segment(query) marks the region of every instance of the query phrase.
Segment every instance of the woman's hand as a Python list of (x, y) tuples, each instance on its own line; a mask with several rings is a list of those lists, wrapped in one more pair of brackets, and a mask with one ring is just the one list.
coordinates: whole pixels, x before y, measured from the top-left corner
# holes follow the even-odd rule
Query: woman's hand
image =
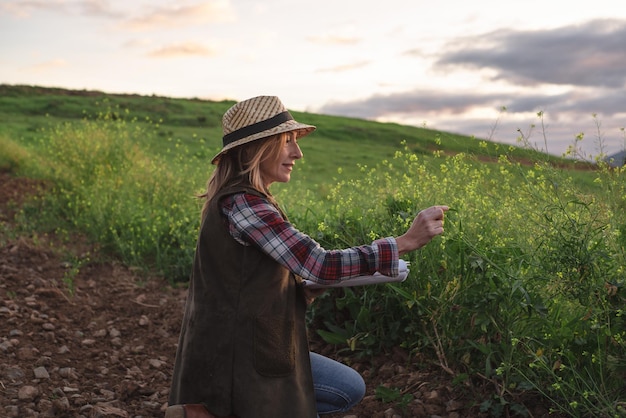
[(443, 233), (444, 213), (449, 209), (448, 206), (433, 206), (419, 212), (413, 221), (409, 229), (402, 235), (396, 238), (399, 254), (400, 256), (408, 252), (421, 248), (433, 239), (434, 237)]
[(307, 305), (308, 305), (312, 304), (315, 299), (316, 298), (323, 294), (326, 290), (327, 289), (312, 289), (305, 287), (304, 288), (304, 294)]

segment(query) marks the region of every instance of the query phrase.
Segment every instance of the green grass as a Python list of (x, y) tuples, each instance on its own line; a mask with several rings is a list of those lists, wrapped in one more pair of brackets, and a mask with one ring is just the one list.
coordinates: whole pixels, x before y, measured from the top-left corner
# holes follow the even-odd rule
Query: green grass
[[(449, 204), (444, 235), (406, 257), (411, 263), (411, 274), (405, 283), (330, 292), (316, 301), (309, 321), (319, 325), (321, 335), (344, 350), (363, 356), (397, 345), (418, 353), (455, 375), (455, 382), (478, 381), (493, 392), (478, 403), (493, 416), (528, 415), (519, 398), (530, 391), (551, 401), (555, 412), (577, 417), (593, 416), (624, 417), (626, 365), (626, 289), (626, 185), (624, 169), (611, 169), (604, 164), (594, 167), (524, 149), (422, 128), (295, 112), (295, 118), (318, 126), (318, 131), (300, 142), (306, 158), (297, 165), (291, 182), (274, 188), (292, 222), (327, 248), (345, 247), (403, 233), (420, 209), (435, 204)], [(67, 237), (78, 231), (100, 245), (104, 252), (130, 265), (143, 267), (178, 282), (189, 276), (199, 220), (199, 203), (193, 196), (203, 189), (212, 169), (209, 160), (220, 147), (219, 115), (233, 103), (132, 96), (0, 85), (0, 167), (21, 175), (46, 179), (53, 186), (46, 196), (28, 203), (17, 216), (22, 233), (52, 231)]]
[[(149, 139), (137, 138), (148, 151), (158, 155), (176, 155), (178, 150), (183, 148), (193, 155), (209, 158), (221, 148), (221, 115), (234, 103), (229, 101), (215, 102), (192, 99), (175, 99), (164, 97), (128, 95), (111, 95), (100, 92), (76, 91), (38, 87), (0, 85), (0, 134), (27, 145), (33, 141), (42, 129), (53, 127), (60, 122), (75, 121), (85, 119), (96, 120), (101, 114), (112, 114), (127, 121), (133, 120), (136, 125), (155, 131), (154, 137)], [(325, 193), (327, 183), (341, 170), (341, 178), (353, 178), (359, 176), (359, 166), (373, 166), (385, 158), (390, 158), (405, 145), (415, 154), (430, 156), (436, 149), (448, 154), (462, 152), (472, 155), (479, 155), (494, 161), (504, 151), (514, 159), (536, 160), (540, 154), (523, 148), (506, 146), (464, 136), (390, 123), (379, 123), (350, 118), (292, 112), (296, 119), (318, 126), (318, 130), (300, 143), (304, 154), (302, 174), (306, 182)]]

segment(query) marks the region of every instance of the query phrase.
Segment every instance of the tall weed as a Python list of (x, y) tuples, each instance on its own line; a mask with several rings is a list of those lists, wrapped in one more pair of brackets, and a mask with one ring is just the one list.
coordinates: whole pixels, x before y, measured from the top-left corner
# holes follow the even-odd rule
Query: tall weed
[[(366, 354), (396, 344), (417, 351), (430, 352), (443, 368), (460, 380), (480, 378), (493, 386), (493, 397), (485, 400), (483, 407), (495, 415), (503, 413), (502, 406), (523, 414), (524, 407), (515, 403), (516, 395), (529, 390), (538, 390), (555, 401), (555, 409), (580, 417), (593, 411), (608, 416), (619, 416), (620, 401), (626, 396), (623, 385), (626, 369), (626, 345), (623, 309), (625, 300), (624, 203), (624, 171), (602, 167), (597, 173), (598, 190), (592, 194), (582, 191), (566, 173), (541, 162), (527, 167), (502, 156), (496, 164), (478, 164), (468, 155), (437, 157), (437, 168), (408, 152), (398, 152), (393, 160), (364, 170), (360, 181), (340, 182), (330, 191), (328, 201), (310, 204), (314, 209), (306, 212), (305, 227), (327, 247), (354, 245), (383, 236), (401, 234), (419, 210), (433, 204), (450, 204), (444, 235), (406, 258), (411, 262), (411, 274), (405, 283), (353, 289), (323, 299), (316, 309), (326, 327), (319, 332), (330, 341), (345, 341), (345, 348)], [(554, 368), (538, 367), (550, 363)]]
[(27, 170), (36, 175), (52, 180), (54, 188), (40, 203), (46, 209), (32, 208), (25, 213), (27, 221), (42, 226), (51, 225), (59, 229), (81, 231), (111, 254), (118, 256), (126, 263), (159, 271), (172, 280), (187, 278), (198, 224), (198, 207), (193, 195), (194, 190), (198, 190), (200, 165), (193, 156), (184, 154), (182, 149), (180, 164), (172, 164), (160, 156), (148, 153), (138, 145), (154, 139), (154, 131), (135, 123), (112, 117), (110, 113), (104, 113), (96, 120), (61, 125), (41, 133), (36, 149), (39, 155)]

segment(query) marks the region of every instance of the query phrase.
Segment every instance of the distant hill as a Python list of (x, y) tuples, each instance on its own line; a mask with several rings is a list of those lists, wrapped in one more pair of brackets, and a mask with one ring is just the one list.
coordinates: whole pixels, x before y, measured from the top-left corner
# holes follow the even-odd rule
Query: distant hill
[(622, 151), (616, 153), (612, 155), (606, 157), (605, 160), (608, 164), (614, 167), (620, 167), (626, 165), (626, 150), (622, 150)]

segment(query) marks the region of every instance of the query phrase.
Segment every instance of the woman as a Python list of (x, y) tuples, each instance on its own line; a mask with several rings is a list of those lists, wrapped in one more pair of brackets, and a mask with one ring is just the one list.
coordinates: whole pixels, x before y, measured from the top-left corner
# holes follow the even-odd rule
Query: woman
[(327, 251), (291, 225), (268, 189), (273, 182), (289, 182), (295, 162), (303, 157), (297, 141), (315, 130), (314, 126), (296, 122), (276, 96), (259, 96), (237, 103), (226, 112), (223, 118), (223, 148), (211, 161), (217, 165), (208, 183), (193, 268), (178, 347), (166, 417), (219, 417), (234, 416), (241, 418), (284, 417), (312, 418), (324, 413), (345, 411), (361, 400), (365, 390), (362, 378), (353, 370), (335, 361), (309, 352), (305, 324), (306, 304), (317, 295), (300, 284), (303, 278), (326, 284), (377, 271), (387, 275), (397, 275), (399, 256), (427, 244), (433, 237), (442, 233), (445, 206), (435, 206), (420, 212), (407, 232), (401, 236), (376, 240), (372, 244), (341, 250)]

